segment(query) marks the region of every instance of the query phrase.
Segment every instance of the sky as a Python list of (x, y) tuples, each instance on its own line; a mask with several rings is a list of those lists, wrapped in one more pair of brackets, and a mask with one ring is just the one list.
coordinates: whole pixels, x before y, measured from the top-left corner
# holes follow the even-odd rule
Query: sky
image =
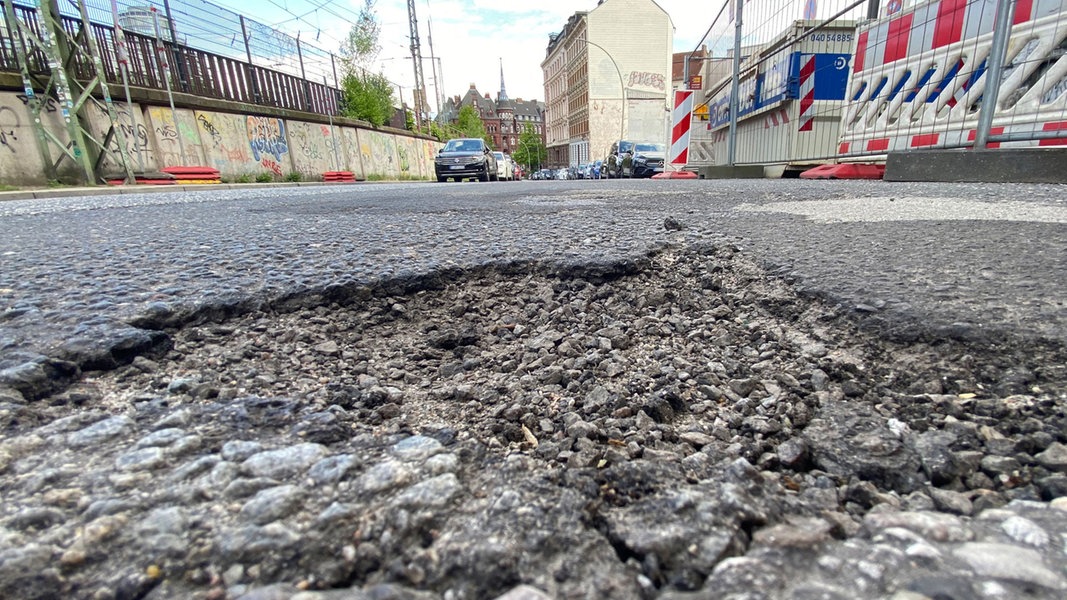
[[(560, 32), (573, 12), (593, 10), (598, 0), (538, 0), (534, 2), (520, 2), (513, 0), (415, 0), (424, 75), (428, 87), (433, 94), (435, 66), (444, 96), (463, 95), (473, 82), (480, 92), (495, 95), (499, 91), (502, 60), (507, 94), (512, 98), (544, 100), (541, 65), (551, 33)], [(210, 0), (216, 3), (295, 36), (299, 31), (302, 39), (317, 38), (317, 46), (336, 52), (364, 0)], [(410, 31), (406, 0), (375, 0), (374, 8), (381, 26), (380, 44), (383, 48), (374, 66), (401, 88), (405, 101), (410, 104), (414, 78), (410, 49)], [(676, 52), (690, 52), (712, 22), (725, 0), (660, 0), (656, 3), (667, 11), (675, 25), (674, 44)], [(430, 41), (433, 45), (432, 55), (440, 58), (437, 65), (431, 64)], [(437, 109), (434, 100), (429, 98), (431, 109)]]
[[(577, 11), (589, 11), (597, 7), (597, 0), (538, 0), (529, 3), (512, 0), (415, 0), (424, 75), (431, 97), (435, 90), (434, 70), (444, 96), (464, 95), (472, 82), (480, 92), (495, 97), (500, 88), (501, 62), (507, 94), (511, 98), (544, 100), (543, 77), (540, 66), (551, 34), (562, 30), (568, 18)], [(325, 50), (336, 52), (365, 0), (210, 0), (264, 24), (314, 42)], [(405, 102), (411, 105), (414, 76), (410, 48), (410, 31), (406, 0), (374, 0), (374, 10), (381, 26), (380, 43), (382, 48), (374, 67), (399, 86)], [(692, 52), (712, 24), (726, 0), (656, 0), (674, 22), (674, 52)], [(759, 41), (765, 41), (780, 31), (786, 21), (801, 17), (805, 0), (748, 0), (746, 28), (757, 28), (764, 32)], [(732, 46), (733, 25), (728, 23), (724, 14), (705, 43), (714, 50)], [(829, 16), (834, 7), (850, 0), (819, 0), (819, 17)], [(436, 102), (430, 97), (430, 110), (436, 113)]]

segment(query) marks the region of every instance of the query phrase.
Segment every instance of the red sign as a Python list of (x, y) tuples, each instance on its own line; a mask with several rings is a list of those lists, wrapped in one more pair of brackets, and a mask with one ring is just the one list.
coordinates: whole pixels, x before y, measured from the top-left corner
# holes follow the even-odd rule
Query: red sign
[(690, 77), (689, 86), (688, 86), (690, 90), (702, 90), (702, 75), (694, 75)]

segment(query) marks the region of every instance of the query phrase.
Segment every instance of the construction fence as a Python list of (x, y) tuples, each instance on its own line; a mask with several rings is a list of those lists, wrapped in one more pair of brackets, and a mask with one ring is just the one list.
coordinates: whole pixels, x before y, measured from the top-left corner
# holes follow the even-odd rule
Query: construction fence
[[(862, 0), (749, 0), (740, 9), (729, 0), (709, 30), (709, 55), (700, 74), (701, 89), (695, 92), (686, 167), (762, 165), (769, 176), (801, 171), (813, 165), (845, 160), (878, 160), (890, 152), (932, 149), (1067, 146), (1067, 0), (929, 0), (921, 2)], [(739, 56), (736, 83), (733, 76), (734, 56)]]
[[(302, 40), (204, 0), (165, 0), (161, 2), (130, 0), (33, 1), (12, 3), (17, 21), (40, 37), (39, 3), (53, 2), (62, 16), (62, 26), (73, 37), (82, 26), (79, 4), (84, 4), (108, 84), (121, 85), (120, 50), (115, 38), (116, 21), (124, 34), (130, 86), (161, 90), (166, 88), (165, 74), (169, 66), (172, 91), (206, 97), (325, 115), (338, 115), (341, 58), (315, 44), (315, 38)], [(14, 44), (29, 46), (19, 35), (19, 28), (4, 19), (0, 26), (0, 70), (17, 73), (21, 68)], [(30, 73), (46, 73), (50, 70), (45, 54), (30, 48), (27, 57)], [(93, 77), (93, 67), (86, 58), (75, 56), (71, 75), (83, 80)], [(161, 65), (156, 49), (157, 40), (165, 47), (169, 65)]]

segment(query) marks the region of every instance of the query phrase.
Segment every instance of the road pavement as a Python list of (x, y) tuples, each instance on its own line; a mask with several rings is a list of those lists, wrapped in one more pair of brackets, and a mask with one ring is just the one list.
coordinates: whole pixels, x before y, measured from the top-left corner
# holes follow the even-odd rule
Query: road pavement
[[(601, 181), (363, 185), (237, 189), (82, 196), (0, 202), (0, 368), (9, 369), (56, 355), (88, 367), (113, 365), (152, 345), (155, 339), (129, 324), (157, 327), (283, 303), (307, 304), (367, 285), (488, 265), (612, 263), (638, 257), (675, 238), (702, 238), (733, 243), (808, 294), (828, 298), (857, 313), (867, 325), (894, 336), (945, 336), (972, 339), (992, 334), (1067, 340), (1067, 202), (1059, 186), (947, 184), (780, 180), (698, 181)], [(685, 228), (679, 234), (662, 225), (669, 216)]]

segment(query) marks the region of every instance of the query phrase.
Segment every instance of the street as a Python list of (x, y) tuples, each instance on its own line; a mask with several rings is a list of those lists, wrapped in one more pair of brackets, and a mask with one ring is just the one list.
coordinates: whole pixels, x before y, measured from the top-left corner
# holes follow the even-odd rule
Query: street
[(1059, 187), (787, 180), (680, 181), (614, 180), (274, 187), (0, 201), (0, 597), (177, 599), (522, 598), (1063, 598), (1067, 526), (1067, 204)]
[[(683, 234), (734, 243), (773, 272), (813, 294), (823, 295), (870, 314), (871, 325), (912, 332), (911, 322), (923, 329), (971, 337), (991, 330), (1065, 340), (1067, 326), (1067, 202), (1055, 186), (746, 180), (742, 181), (642, 181), (386, 184), (360, 186), (234, 190), (0, 202), (0, 294), (9, 315), (1, 325), (6, 355), (13, 350), (33, 352), (75, 336), (96, 336), (98, 328), (151, 314), (175, 325), (205, 307), (265, 303), (282, 298), (449, 268), (534, 261), (555, 264), (626, 259), (679, 236), (664, 229), (663, 220), (671, 216), (687, 227)], [(0, 365), (11, 367), (18, 359), (5, 358)]]

